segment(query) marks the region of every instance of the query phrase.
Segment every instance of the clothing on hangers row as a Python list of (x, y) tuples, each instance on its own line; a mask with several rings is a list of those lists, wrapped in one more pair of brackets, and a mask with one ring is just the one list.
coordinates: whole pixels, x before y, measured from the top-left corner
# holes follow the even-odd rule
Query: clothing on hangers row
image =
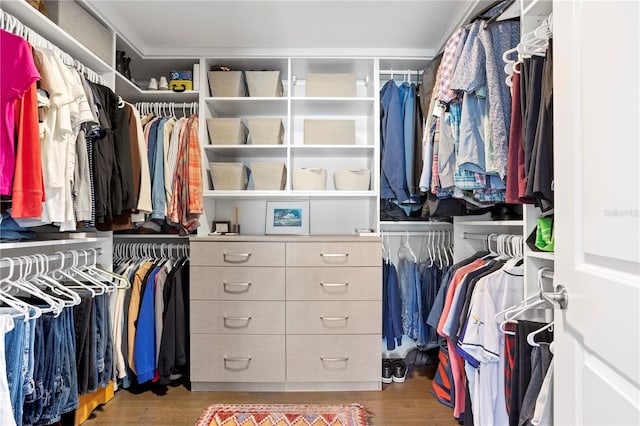
[(179, 112), (182, 108), (182, 116), (185, 117), (196, 114), (198, 111), (198, 102), (183, 103), (161, 102), (139, 102), (134, 105), (142, 116), (153, 114), (157, 116), (176, 116), (176, 108)]
[(0, 356), (7, 363), (0, 373), (0, 425), (49, 424), (59, 422), (62, 415), (77, 408), (79, 395), (107, 386), (111, 378), (112, 342), (109, 306), (109, 297), (128, 288), (130, 284), (126, 278), (103, 269), (97, 263), (99, 249), (87, 249), (49, 255), (37, 255), (4, 258), (0, 260), (0, 343)]

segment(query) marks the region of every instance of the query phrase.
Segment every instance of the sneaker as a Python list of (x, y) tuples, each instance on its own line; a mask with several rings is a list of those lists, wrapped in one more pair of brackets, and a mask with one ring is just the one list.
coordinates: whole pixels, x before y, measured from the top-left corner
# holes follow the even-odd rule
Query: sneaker
[(151, 90), (158, 90), (158, 83), (156, 79), (155, 78), (151, 78), (149, 82), (148, 88), (146, 89)]
[(397, 359), (393, 361), (392, 368), (393, 372), (392, 381), (398, 383), (405, 382), (407, 374), (408, 369), (406, 363), (401, 359)]
[(389, 359), (383, 359), (382, 362), (382, 383), (392, 383), (392, 361)]
[(160, 90), (169, 90), (167, 78), (163, 76), (161, 78), (160, 76), (159, 89)]

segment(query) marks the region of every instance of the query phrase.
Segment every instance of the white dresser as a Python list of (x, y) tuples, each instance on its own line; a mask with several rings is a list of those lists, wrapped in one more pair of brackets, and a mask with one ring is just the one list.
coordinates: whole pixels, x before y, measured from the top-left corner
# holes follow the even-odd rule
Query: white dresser
[(381, 282), (381, 241), (375, 237), (329, 236), (313, 237), (275, 236), (221, 236), (191, 238), (190, 316), (191, 378), (192, 390), (239, 390), (252, 391), (313, 390), (380, 390), (382, 301)]

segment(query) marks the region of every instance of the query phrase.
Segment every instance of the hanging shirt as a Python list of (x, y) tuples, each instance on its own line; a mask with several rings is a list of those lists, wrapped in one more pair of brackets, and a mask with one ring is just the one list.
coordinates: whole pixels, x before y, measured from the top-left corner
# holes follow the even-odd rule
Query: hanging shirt
[(22, 38), (0, 29), (0, 44), (2, 48), (0, 52), (0, 182), (0, 195), (11, 195), (12, 183), (15, 165), (15, 154), (14, 149), (15, 129), (14, 103), (16, 99), (22, 98), (36, 80), (40, 79), (40, 74), (34, 62), (30, 45)]

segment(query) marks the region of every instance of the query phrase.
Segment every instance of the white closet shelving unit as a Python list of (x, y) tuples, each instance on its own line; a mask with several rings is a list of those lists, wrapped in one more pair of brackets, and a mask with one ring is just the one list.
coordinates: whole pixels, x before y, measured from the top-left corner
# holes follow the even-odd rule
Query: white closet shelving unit
[[(208, 235), (213, 220), (230, 220), (237, 207), (243, 234), (264, 235), (266, 206), (266, 201), (309, 200), (311, 235), (330, 234), (353, 234), (356, 228), (367, 228), (377, 230), (378, 186), (378, 131), (375, 118), (378, 113), (375, 80), (376, 62), (375, 58), (306, 58), (302, 57), (236, 58), (217, 57), (201, 59), (200, 139), (203, 150), (203, 169), (205, 212), (198, 235)], [(231, 191), (213, 189), (208, 166), (209, 162), (243, 162), (248, 168), (251, 162), (280, 162), (285, 164), (287, 171), (285, 189), (276, 191), (254, 191), (251, 179), (247, 190)], [(279, 70), (284, 91), (282, 97), (212, 97), (206, 75), (213, 65), (224, 65), (236, 70)], [(214, 117), (239, 117), (246, 123), (247, 118), (281, 118), (284, 128), (284, 142), (278, 145), (210, 145), (206, 119)], [(354, 145), (304, 145), (304, 123), (305, 119), (354, 119), (356, 132)], [(357, 77), (356, 97), (306, 97), (306, 76), (308, 72), (321, 73), (351, 73)], [(333, 175), (338, 169), (371, 169), (371, 181), (369, 190), (361, 191), (334, 190)], [(326, 190), (316, 191), (294, 190), (292, 186), (292, 171), (301, 168), (324, 168), (328, 174)]]

